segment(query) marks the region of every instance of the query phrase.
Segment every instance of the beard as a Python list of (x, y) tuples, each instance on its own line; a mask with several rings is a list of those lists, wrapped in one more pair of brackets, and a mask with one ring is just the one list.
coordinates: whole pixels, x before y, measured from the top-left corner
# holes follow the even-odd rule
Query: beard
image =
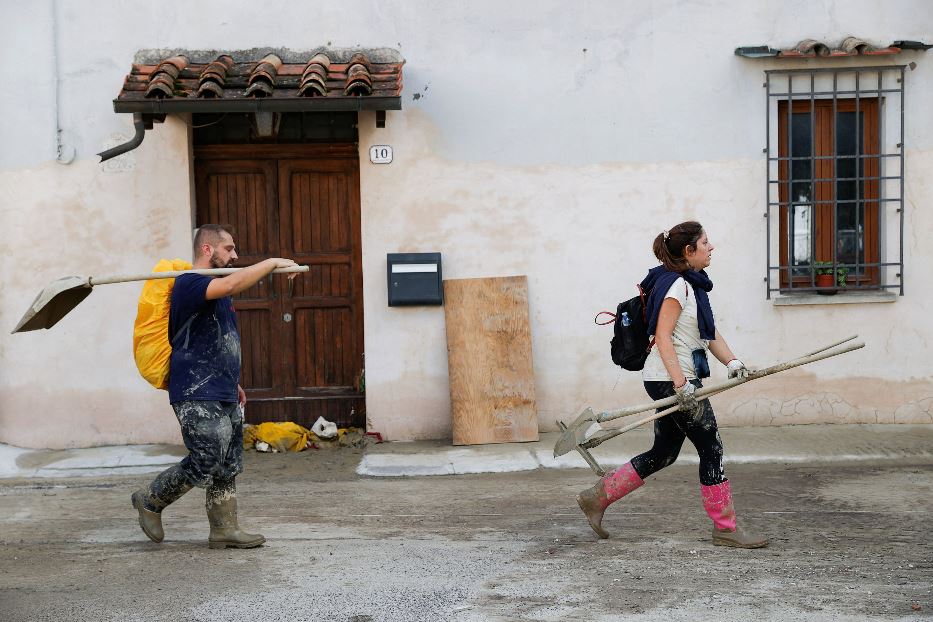
[(217, 252), (214, 251), (210, 259), (210, 264), (212, 268), (223, 268), (232, 267), (234, 263), (233, 259), (230, 259), (225, 263), (221, 260)]

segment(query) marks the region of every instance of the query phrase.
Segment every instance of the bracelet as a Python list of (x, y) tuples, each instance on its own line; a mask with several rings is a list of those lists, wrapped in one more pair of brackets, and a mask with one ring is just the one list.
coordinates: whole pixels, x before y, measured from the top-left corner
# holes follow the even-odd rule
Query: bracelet
[(727, 361), (725, 365), (727, 366), (732, 362), (738, 360), (737, 357), (733, 357), (733, 358), (728, 361)]

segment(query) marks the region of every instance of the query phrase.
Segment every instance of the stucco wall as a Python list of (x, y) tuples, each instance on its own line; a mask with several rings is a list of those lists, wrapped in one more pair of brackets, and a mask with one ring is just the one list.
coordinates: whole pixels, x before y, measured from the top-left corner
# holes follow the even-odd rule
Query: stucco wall
[[(244, 49), (261, 45), (307, 49), (323, 44), (397, 47), (407, 60), (403, 112), (389, 112), (386, 129), (376, 129), (372, 113), (360, 117), (361, 177), (368, 413), (370, 426), (393, 439), (448, 437), (450, 424), (443, 308), (390, 309), (386, 306), (385, 253), (400, 251), (442, 251), (445, 278), (528, 274), (539, 417), (543, 429), (589, 405), (602, 409), (644, 400), (638, 374), (619, 374), (608, 359), (609, 328), (594, 327), (591, 317), (627, 296), (652, 262), (650, 240), (662, 229), (689, 217), (703, 220), (715, 245), (713, 300), (722, 331), (745, 362), (763, 365), (810, 350), (814, 346), (858, 331), (869, 346), (863, 351), (725, 393), (714, 402), (722, 424), (933, 421), (933, 378), (923, 355), (933, 335), (925, 312), (933, 303), (919, 271), (933, 260), (922, 233), (931, 230), (933, 150), (933, 56), (915, 51), (887, 59), (842, 61), (840, 65), (917, 62), (907, 74), (906, 296), (888, 304), (776, 307), (764, 297), (764, 69), (788, 65), (740, 59), (731, 52), (738, 45), (790, 46), (806, 36), (836, 42), (851, 33), (884, 45), (896, 39), (933, 40), (933, 8), (923, 0), (890, 2), (597, 2), (471, 3), (458, 7), (428, 2), (352, 1), (331, 5), (267, 2), (258, 10), (255, 3), (86, 2), (10, 6), (0, 34), (15, 82), (34, 86), (28, 99), (7, 98), (2, 106), (0, 177), (3, 264), (0, 270), (0, 442), (49, 447), (177, 440), (176, 424), (164, 396), (137, 376), (129, 349), (138, 286), (103, 286), (51, 331), (9, 336), (9, 332), (42, 285), (59, 276), (147, 270), (160, 256), (188, 256), (191, 221), (189, 138), (185, 119), (170, 119), (147, 134), (144, 145), (107, 169), (92, 154), (132, 133), (129, 116), (113, 114), (110, 106), (137, 49)], [(366, 155), (370, 144), (391, 144), (396, 152), (392, 165), (371, 165)], [(77, 154), (71, 165), (56, 164), (55, 118), (60, 119), (62, 142)], [(58, 23), (57, 55), (52, 45), (52, 16)], [(107, 32), (105, 46), (94, 33)]]
[(152, 389), (137, 373), (132, 354), (133, 324), (140, 287), (139, 283), (102, 285), (52, 329), (9, 335), (40, 289), (55, 279), (70, 275), (95, 276), (147, 272), (160, 257), (190, 258), (191, 220), (188, 125), (185, 120), (171, 119), (146, 138), (146, 158), (131, 152), (106, 168), (85, 157), (66, 166), (47, 161), (34, 167), (0, 172), (3, 201), (4, 260), (0, 266), (0, 325), (3, 329), (0, 339), (0, 441), (30, 447), (58, 447), (121, 443), (180, 442), (180, 433), (164, 392)]
[[(712, 297), (720, 331), (748, 364), (763, 366), (794, 357), (857, 332), (869, 346), (864, 350), (742, 387), (715, 398), (721, 424), (930, 422), (933, 393), (923, 346), (930, 338), (923, 301), (929, 299), (917, 269), (907, 271), (907, 296), (886, 304), (779, 307), (765, 299), (763, 277), (765, 230), (761, 208), (765, 171), (760, 158), (702, 162), (508, 166), (491, 162), (465, 165), (433, 156), (420, 143), (436, 131), (427, 121), (409, 112), (402, 121), (390, 118), (389, 140), (396, 148), (396, 161), (410, 173), (401, 179), (381, 167), (363, 164), (368, 405), (374, 426), (394, 439), (412, 434), (434, 437), (450, 434), (443, 310), (386, 308), (385, 251), (442, 250), (445, 278), (528, 274), (539, 419), (543, 429), (553, 429), (554, 420), (578, 413), (583, 407), (616, 408), (645, 400), (638, 373), (618, 373), (607, 357), (611, 328), (593, 326), (594, 314), (635, 293), (634, 285), (654, 263), (649, 244), (661, 229), (693, 216), (703, 221), (716, 248), (710, 272), (716, 284)], [(928, 231), (933, 221), (917, 200), (932, 191), (922, 172), (933, 163), (931, 151), (908, 153), (908, 231)], [(933, 256), (908, 241), (905, 260), (908, 266), (926, 266)], [(401, 212), (378, 209), (388, 201), (408, 207)], [(396, 361), (391, 365), (377, 365), (372, 361)], [(718, 367), (713, 378), (725, 378)]]

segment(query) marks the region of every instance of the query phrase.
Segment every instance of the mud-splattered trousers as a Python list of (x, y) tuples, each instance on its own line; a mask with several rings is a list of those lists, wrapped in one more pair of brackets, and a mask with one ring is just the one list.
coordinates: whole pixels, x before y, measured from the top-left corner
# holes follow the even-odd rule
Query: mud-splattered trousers
[[(723, 466), (723, 447), (713, 409), (708, 399), (699, 401), (700, 407), (696, 415), (678, 411), (654, 421), (655, 438), (653, 448), (632, 459), (631, 463), (641, 480), (673, 463), (677, 458), (685, 438), (689, 438), (697, 450), (699, 457), (699, 477), (701, 485), (708, 486), (719, 484), (725, 481)], [(645, 381), (644, 386), (651, 399), (657, 400), (676, 395), (671, 381)], [(702, 386), (701, 380), (690, 380), (698, 388)]]
[(196, 401), (176, 402), (172, 405), (181, 428), (182, 439), (190, 454), (178, 464), (191, 485), (199, 487), (208, 487), (213, 483), (230, 481), (243, 470), (243, 421), (241, 411), (236, 402)]
[(142, 502), (145, 509), (154, 512), (160, 512), (195, 486), (206, 488), (206, 505), (209, 510), (216, 503), (235, 497), (235, 478), (243, 469), (243, 426), (242, 413), (236, 402), (190, 401), (172, 404), (181, 428), (184, 443), (190, 454), (180, 462), (161, 473), (152, 481)]

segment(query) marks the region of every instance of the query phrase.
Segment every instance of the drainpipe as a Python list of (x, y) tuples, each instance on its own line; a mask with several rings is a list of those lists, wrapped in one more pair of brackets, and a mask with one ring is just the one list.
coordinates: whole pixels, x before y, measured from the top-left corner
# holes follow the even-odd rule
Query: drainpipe
[(135, 130), (135, 135), (127, 142), (104, 151), (97, 154), (101, 157), (101, 163), (110, 159), (137, 148), (143, 141), (147, 127), (151, 128), (151, 122), (147, 124), (143, 117), (143, 113), (134, 113), (133, 118)]
[(56, 0), (50, 0), (52, 28), (52, 59), (54, 75), (54, 100), (56, 131), (56, 161), (64, 165), (70, 164), (75, 158), (75, 147), (63, 144), (60, 111), (60, 102), (61, 80), (58, 58), (59, 39), (58, 34), (58, 8)]

